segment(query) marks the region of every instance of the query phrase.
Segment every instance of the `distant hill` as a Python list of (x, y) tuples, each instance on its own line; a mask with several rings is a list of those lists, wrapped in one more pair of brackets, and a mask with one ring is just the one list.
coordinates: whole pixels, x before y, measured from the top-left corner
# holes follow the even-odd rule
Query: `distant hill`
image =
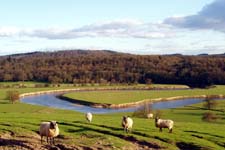
[(70, 56), (74, 56), (91, 55), (102, 55), (100, 56), (111, 55), (119, 54), (121, 55), (125, 54), (126, 55), (131, 55), (127, 53), (122, 53), (114, 51), (108, 50), (61, 50), (59, 51), (55, 51), (47, 52), (49, 51), (43, 52), (39, 51), (26, 53), (22, 53), (9, 55), (3, 56), (1, 57), (11, 57), (15, 58), (24, 57), (40, 57), (42, 56), (49, 57), (56, 56), (54, 57), (64, 56), (62, 57)]
[(44, 52), (38, 52), (19, 54), (4, 56), (0, 56), (0, 81), (19, 81), (23, 80), (28, 81), (39, 81), (55, 83), (73, 83), (77, 84), (90, 83), (100, 83), (104, 84), (109, 83), (125, 83), (129, 84), (134, 83), (151, 83), (186, 84), (195, 87), (204, 87), (213, 84), (225, 84), (225, 54), (217, 55), (210, 55), (206, 54), (195, 56), (185, 56), (180, 54), (168, 55), (135, 55), (127, 53), (123, 53), (107, 50), (64, 50), (66, 51)]

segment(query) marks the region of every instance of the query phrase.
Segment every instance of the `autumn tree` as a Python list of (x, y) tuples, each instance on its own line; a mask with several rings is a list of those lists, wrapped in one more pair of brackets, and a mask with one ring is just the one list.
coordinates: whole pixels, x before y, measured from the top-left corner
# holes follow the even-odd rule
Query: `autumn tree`
[(109, 51), (94, 51), (68, 50), (70, 51), (46, 52), (38, 52), (0, 57), (0, 81), (36, 81), (47, 82), (56, 84), (61, 83), (69, 83), (84, 84), (89, 83), (116, 84), (120, 83), (129, 84), (149, 84), (153, 83), (160, 84), (185, 84), (194, 87), (200, 87), (204, 88), (214, 84), (225, 84), (225, 62), (224, 55), (193, 56), (175, 55), (134, 55)]

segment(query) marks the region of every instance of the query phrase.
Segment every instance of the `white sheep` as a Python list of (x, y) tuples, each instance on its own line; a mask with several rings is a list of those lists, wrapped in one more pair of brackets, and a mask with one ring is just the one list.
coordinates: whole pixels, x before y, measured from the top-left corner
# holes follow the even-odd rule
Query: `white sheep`
[(131, 132), (133, 124), (133, 120), (129, 117), (125, 116), (123, 116), (122, 121), (122, 126), (127, 133), (130, 129), (130, 133)]
[(155, 125), (158, 129), (159, 127), (161, 132), (162, 132), (162, 128), (168, 128), (170, 133), (172, 133), (172, 130), (174, 123), (172, 120), (167, 120), (159, 119), (157, 116), (155, 119)]
[(50, 144), (54, 144), (54, 138), (58, 136), (59, 134), (59, 130), (58, 125), (56, 121), (52, 121), (48, 122), (42, 122), (40, 125), (39, 133), (41, 137), (41, 142), (42, 144), (42, 140), (43, 136), (46, 136), (47, 140), (47, 144), (48, 143), (48, 139), (49, 137), (49, 142)]
[(148, 113), (147, 116), (148, 119), (154, 118), (152, 117), (154, 116), (153, 113)]
[(85, 114), (85, 118), (86, 116), (87, 121), (91, 122), (93, 117), (92, 113), (89, 112)]

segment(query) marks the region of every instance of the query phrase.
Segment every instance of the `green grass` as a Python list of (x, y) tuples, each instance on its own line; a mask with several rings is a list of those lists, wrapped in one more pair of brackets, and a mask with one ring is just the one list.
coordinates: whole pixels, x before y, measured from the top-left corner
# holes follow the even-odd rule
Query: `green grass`
[[(123, 139), (123, 137), (131, 137), (136, 139), (139, 141), (144, 141), (157, 144), (166, 149), (177, 149), (177, 144), (180, 143), (192, 144), (197, 146), (214, 149), (218, 149), (222, 150), (225, 143), (224, 141), (225, 135), (224, 129), (225, 123), (225, 112), (215, 111), (222, 119), (212, 123), (204, 122), (201, 120), (202, 114), (207, 111), (200, 109), (202, 104), (167, 110), (162, 110), (163, 118), (169, 118), (175, 121), (174, 131), (171, 135), (166, 128), (161, 133), (154, 125), (154, 119), (133, 118), (134, 122), (133, 132), (128, 134), (125, 133), (121, 127), (121, 118), (124, 114), (129, 115), (129, 113), (117, 113), (101, 115), (94, 115), (93, 122), (94, 123), (88, 124), (84, 118), (84, 114), (76, 112), (64, 110), (54, 109), (45, 107), (16, 103), (18, 104), (0, 104), (0, 134), (8, 131), (12, 131), (17, 135), (36, 134), (40, 121), (53, 120), (57, 120), (59, 124), (61, 135), (72, 138), (77, 145), (85, 145), (90, 146), (100, 139), (105, 143), (109, 143), (118, 148), (120, 148), (127, 143), (129, 146), (129, 142)], [(219, 106), (225, 110), (225, 100), (223, 101), (219, 101)], [(81, 140), (84, 136), (87, 140)]]
[(62, 95), (71, 99), (75, 99), (85, 101), (96, 103), (100, 103), (115, 104), (127, 103), (139, 101), (146, 99), (165, 98), (173, 97), (178, 96), (188, 96), (207, 95), (217, 95), (221, 94), (225, 95), (225, 86), (222, 85), (218, 86), (214, 87), (216, 88), (205, 89), (201, 89), (181, 90), (161, 90), (141, 91), (134, 90), (130, 91), (97, 91), (77, 92), (73, 92)]
[[(133, 115), (130, 113), (95, 114), (92, 123), (87, 123), (84, 117), (84, 114), (74, 111), (55, 109), (51, 108), (20, 103), (13, 104), (5, 103), (0, 103), (0, 135), (8, 132), (12, 132), (16, 135), (26, 136), (27, 135), (37, 135), (38, 128), (41, 121), (52, 120), (57, 120), (59, 123), (60, 133), (60, 137), (56, 139), (56, 142), (64, 137), (71, 139), (69, 142), (65, 140), (66, 144), (71, 144), (87, 146), (91, 146), (100, 140), (102, 145), (111, 145), (117, 149), (122, 149), (125, 145), (132, 146), (130, 139), (136, 140), (136, 142), (144, 144), (154, 144), (158, 145), (163, 149), (175, 150), (180, 146), (192, 145), (191, 149), (196, 149), (199, 147), (203, 149), (221, 150), (225, 149), (225, 134), (224, 130), (225, 122), (225, 100), (219, 100), (217, 108), (212, 111), (222, 118), (214, 122), (204, 122), (201, 120), (203, 113), (207, 111), (207, 110), (202, 109), (203, 104), (197, 104), (179, 108), (162, 110), (162, 118), (168, 118), (174, 120), (175, 123), (173, 132), (171, 135), (166, 128), (161, 133), (154, 125), (154, 119), (133, 118), (134, 124), (132, 133), (125, 133), (121, 127), (121, 120), (123, 115)], [(220, 86), (216, 89), (210, 89), (210, 93), (217, 94), (224, 90), (224, 86)], [(29, 88), (24, 89), (19, 89), (21, 93), (31, 91), (43, 90), (44, 89)], [(9, 89), (1, 89), (1, 94), (2, 94)], [(167, 91), (162, 91), (162, 97), (164, 92), (168, 95)], [(200, 92), (206, 94), (208, 93)]]

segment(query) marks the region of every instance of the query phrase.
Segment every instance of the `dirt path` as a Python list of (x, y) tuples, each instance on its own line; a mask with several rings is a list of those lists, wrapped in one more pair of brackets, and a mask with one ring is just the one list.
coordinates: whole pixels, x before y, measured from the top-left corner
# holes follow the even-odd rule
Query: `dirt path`
[[(71, 143), (68, 138), (62, 137), (57, 138), (57, 141), (55, 145), (50, 145), (45, 142), (46, 143), (41, 144), (40, 142), (40, 138), (38, 134), (37, 135), (33, 134), (28, 136), (15, 135), (14, 133), (9, 131), (9, 132), (1, 134), (0, 137), (0, 150), (104, 150), (119, 149), (111, 145), (105, 145), (100, 141), (96, 141), (96, 143), (90, 147), (89, 146), (85, 146), (70, 144), (64, 144), (67, 143)], [(130, 142), (130, 145), (125, 146), (121, 148), (123, 150), (143, 150), (160, 149), (156, 145), (152, 145), (149, 143), (143, 141), (139, 141), (136, 139), (131, 137), (127, 137), (123, 136), (125, 137), (120, 137), (120, 138), (129, 142)]]

